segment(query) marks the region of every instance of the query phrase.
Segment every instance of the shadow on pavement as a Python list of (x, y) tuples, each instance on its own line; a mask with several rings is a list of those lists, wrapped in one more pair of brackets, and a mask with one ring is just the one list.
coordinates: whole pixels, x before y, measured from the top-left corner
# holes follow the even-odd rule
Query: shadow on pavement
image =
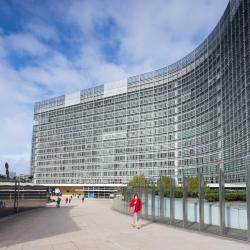
[(71, 210), (75, 206), (63, 206), (59, 208), (53, 207), (44, 207), (46, 208), (35, 209), (25, 213), (21, 213), (15, 217), (1, 222), (0, 225), (0, 247), (23, 243), (36, 240), (76, 231), (81, 230), (77, 225), (72, 219), (70, 215)]
[(155, 223), (156, 222), (151, 221), (143, 224), (141, 224), (141, 228), (143, 228)]

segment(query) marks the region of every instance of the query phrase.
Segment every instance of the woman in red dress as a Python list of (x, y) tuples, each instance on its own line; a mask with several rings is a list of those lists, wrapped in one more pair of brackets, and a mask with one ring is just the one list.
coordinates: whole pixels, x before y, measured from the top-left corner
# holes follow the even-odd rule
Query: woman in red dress
[(136, 193), (130, 202), (130, 210), (132, 215), (133, 213), (132, 226), (137, 228), (138, 230), (140, 227), (138, 223), (138, 213), (141, 211), (142, 207), (142, 203), (137, 194)]

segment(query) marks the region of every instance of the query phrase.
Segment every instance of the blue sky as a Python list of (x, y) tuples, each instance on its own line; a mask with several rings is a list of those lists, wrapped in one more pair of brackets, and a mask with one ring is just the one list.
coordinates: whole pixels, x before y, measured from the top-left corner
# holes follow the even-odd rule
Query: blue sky
[(51, 0), (46, 1), (24, 0), (2, 0), (0, 11), (0, 113), (1, 117), (0, 130), (0, 172), (4, 172), (4, 163), (8, 160), (11, 170), (21, 173), (29, 173), (34, 102), (94, 86), (163, 67), (174, 62), (193, 50), (211, 31), (218, 21), (228, 3), (228, 0), (122, 0), (93, 0), (89, 1)]

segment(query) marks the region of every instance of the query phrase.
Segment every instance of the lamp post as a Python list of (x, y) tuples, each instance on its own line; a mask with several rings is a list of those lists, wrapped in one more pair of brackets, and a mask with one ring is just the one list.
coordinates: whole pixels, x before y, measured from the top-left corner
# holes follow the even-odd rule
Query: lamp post
[(9, 180), (9, 166), (7, 162), (5, 163), (6, 175), (7, 180)]

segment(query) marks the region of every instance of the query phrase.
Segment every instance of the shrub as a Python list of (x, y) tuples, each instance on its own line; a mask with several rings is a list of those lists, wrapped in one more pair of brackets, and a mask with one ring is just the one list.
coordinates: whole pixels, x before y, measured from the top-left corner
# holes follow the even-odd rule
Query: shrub
[(164, 196), (166, 197), (170, 197), (170, 191), (168, 190), (164, 190)]
[(183, 196), (183, 192), (181, 187), (176, 187), (175, 192), (175, 198), (182, 198)]
[(207, 192), (203, 195), (205, 196), (205, 200), (209, 202), (215, 202), (219, 200), (219, 193), (217, 192)]
[(228, 201), (246, 201), (246, 192), (244, 191), (225, 191), (225, 200)]
[[(244, 191), (230, 191), (226, 190), (225, 193), (225, 201), (246, 201), (246, 192)], [(209, 202), (214, 202), (219, 201), (219, 191), (217, 190), (211, 190), (211, 189), (204, 193), (205, 197), (205, 201), (206, 200)]]
[(188, 191), (188, 197), (193, 198), (197, 198), (198, 196), (198, 191)]

